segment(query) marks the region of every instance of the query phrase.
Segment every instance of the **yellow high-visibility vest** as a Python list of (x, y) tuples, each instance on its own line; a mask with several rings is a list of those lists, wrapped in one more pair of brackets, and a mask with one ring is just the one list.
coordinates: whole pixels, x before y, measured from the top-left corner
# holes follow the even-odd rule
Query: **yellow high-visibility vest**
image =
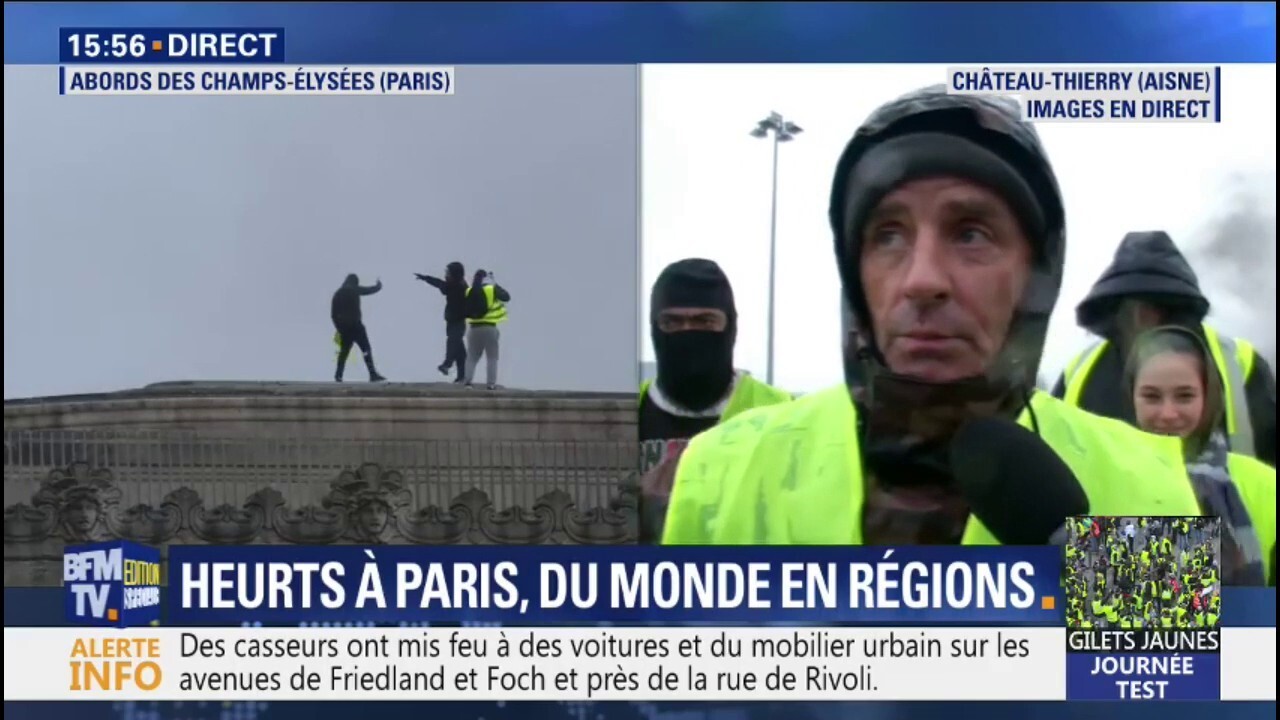
[[(468, 318), (466, 323), (471, 324), (498, 325), (507, 319), (506, 305), (495, 297), (495, 285), (482, 286), (486, 302), (487, 311), (485, 315), (479, 318)], [(468, 288), (465, 295), (469, 298), (473, 288)]]
[[(680, 458), (664, 531), (665, 544), (748, 544), (862, 544), (862, 509), (866, 491), (857, 430), (857, 410), (844, 384), (785, 403), (747, 411), (695, 437)], [(1042, 392), (1031, 399), (1040, 436), (1062, 459), (1078, 479), (1090, 501), (1090, 512), (1101, 516), (1197, 515), (1201, 513), (1184, 465), (1180, 440), (1146, 434), (1124, 423), (1072, 407)], [(1000, 543), (978, 518), (971, 516), (961, 539), (965, 545), (994, 545)], [(1031, 420), (1025, 411), (1018, 422), (1028, 428)]]

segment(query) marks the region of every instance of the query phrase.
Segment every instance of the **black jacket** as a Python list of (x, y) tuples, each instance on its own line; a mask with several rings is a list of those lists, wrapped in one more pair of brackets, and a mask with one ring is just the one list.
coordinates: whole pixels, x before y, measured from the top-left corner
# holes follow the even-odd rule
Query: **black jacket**
[(362, 323), (361, 296), (375, 294), (383, 288), (380, 280), (375, 286), (363, 287), (359, 285), (358, 277), (353, 274), (348, 276), (341, 287), (334, 293), (331, 303), (331, 318), (335, 325), (340, 326)]
[[(1169, 323), (1185, 326), (1204, 339), (1202, 323), (1211, 305), (1200, 290), (1196, 273), (1165, 232), (1136, 232), (1125, 235), (1112, 262), (1077, 308), (1077, 321), (1080, 326), (1109, 341), (1089, 375), (1080, 397), (1080, 407), (1091, 412), (1136, 424), (1136, 418), (1125, 376), (1125, 350), (1119, 341), (1116, 313), (1120, 300), (1127, 298), (1147, 298), (1172, 312)], [(1274, 467), (1276, 460), (1276, 397), (1274, 372), (1264, 358), (1256, 354), (1244, 389), (1253, 430), (1256, 458)], [(1065, 394), (1065, 378), (1060, 375), (1052, 394), (1061, 399)]]
[(467, 293), (468, 285), (465, 280), (448, 278), (443, 279), (428, 275), (418, 274), (418, 278), (439, 290), (446, 300), (443, 318), (449, 324), (464, 322), (467, 317)]
[[(477, 320), (484, 317), (489, 311), (486, 294), (483, 290), (483, 286), (477, 286), (467, 297), (467, 318)], [(510, 302), (511, 298), (509, 294), (501, 285), (494, 284), (494, 299), (503, 303)]]

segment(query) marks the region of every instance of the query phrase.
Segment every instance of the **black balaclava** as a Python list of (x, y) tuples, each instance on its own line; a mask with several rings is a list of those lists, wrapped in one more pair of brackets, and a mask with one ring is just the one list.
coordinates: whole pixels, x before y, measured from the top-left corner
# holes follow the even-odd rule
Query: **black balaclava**
[[(731, 284), (721, 268), (714, 261), (694, 258), (675, 262), (665, 268), (653, 286), (651, 298), (651, 334), (657, 360), (657, 384), (665, 395), (689, 410), (700, 411), (711, 407), (723, 398), (733, 380), (733, 354), (736, 337), (736, 311)], [(711, 308), (725, 312), (728, 324), (723, 332), (687, 330), (666, 334), (659, 329), (658, 320), (661, 312), (673, 308)]]
[(463, 281), (465, 277), (465, 272), (463, 264), (457, 261), (449, 263), (447, 266), (446, 279), (454, 281)]
[[(846, 381), (863, 418), (867, 457), (874, 462), (878, 455), (887, 468), (897, 464), (930, 467), (947, 474), (946, 445), (955, 429), (970, 417), (996, 415), (1016, 417), (1034, 390), (1049, 319), (1060, 289), (1065, 253), (1065, 221), (1060, 189), (1034, 128), (1022, 120), (1019, 105), (1008, 97), (948, 95), (943, 85), (914, 92), (877, 109), (854, 135), (838, 163), (829, 207), (839, 271), (859, 342), (845, 355)], [(933, 177), (958, 177), (972, 180), (1000, 194), (1009, 204), (1033, 246), (1032, 275), (998, 357), (984, 375), (952, 383), (933, 383), (895, 374), (887, 366), (878, 347), (861, 280), (860, 261), (863, 225), (882, 198), (905, 183)]]
[(358, 275), (354, 273), (347, 275), (344, 282), (344, 287), (355, 287), (359, 285)]

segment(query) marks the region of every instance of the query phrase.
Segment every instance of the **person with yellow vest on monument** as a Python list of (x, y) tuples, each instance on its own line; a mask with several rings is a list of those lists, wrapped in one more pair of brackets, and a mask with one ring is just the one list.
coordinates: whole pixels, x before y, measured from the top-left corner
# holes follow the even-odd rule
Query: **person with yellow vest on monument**
[[(1276, 540), (1276, 469), (1252, 457), (1230, 451), (1220, 420), (1224, 411), (1224, 394), (1218, 373), (1214, 372), (1211, 351), (1196, 333), (1183, 327), (1169, 326), (1147, 331), (1135, 338), (1126, 374), (1138, 427), (1149, 432), (1181, 438), (1189, 476), (1204, 514), (1222, 519), (1222, 575), (1227, 585), (1251, 585), (1276, 584), (1271, 559)], [(1190, 528), (1180, 521), (1177, 526), (1185, 536)], [(1161, 548), (1167, 556), (1173, 556), (1172, 546)], [(1171, 545), (1170, 537), (1167, 533), (1160, 542)]]
[(675, 461), (691, 437), (746, 410), (791, 400), (791, 394), (756, 379), (734, 367), (737, 315), (732, 286), (719, 264), (707, 259), (691, 258), (671, 263), (661, 272), (652, 289), (650, 315), (651, 337), (657, 362), (656, 382), (644, 382), (639, 393), (638, 430), (641, 443), (640, 474), (640, 541), (647, 543), (658, 541)]
[(1232, 452), (1256, 458), (1275, 468), (1276, 460), (1276, 395), (1274, 371), (1248, 341), (1223, 335), (1204, 321), (1211, 305), (1200, 289), (1197, 275), (1166, 232), (1131, 232), (1122, 239), (1112, 262), (1076, 309), (1077, 324), (1101, 338), (1067, 364), (1052, 393), (1073, 406), (1134, 424), (1136, 420), (1130, 394), (1126, 391), (1124, 371), (1134, 338), (1142, 332), (1158, 326), (1175, 325), (1192, 330), (1206, 343), (1224, 391), (1222, 425)]
[(471, 286), (466, 290), (467, 308), (467, 344), (465, 386), (472, 390), (476, 368), (481, 357), (486, 358), (486, 386), (488, 390), (495, 390), (497, 385), (499, 354), (499, 325), (507, 320), (506, 304), (511, 299), (508, 291), (496, 283), (493, 274), (482, 269), (476, 271)]
[(908, 94), (877, 109), (852, 138), (838, 164), (830, 201), (830, 219), (843, 291), (858, 324), (859, 346), (845, 354), (846, 383), (786, 403), (748, 411), (693, 438), (679, 461), (663, 538), (666, 544), (1021, 544), (1058, 541), (1068, 516), (1197, 515), (1198, 508), (1177, 443), (1080, 410), (1036, 390), (1037, 372), (1049, 319), (1060, 289), (1065, 253), (1065, 216), (1060, 190), (1037, 134), (1010, 97), (948, 95), (943, 85)]

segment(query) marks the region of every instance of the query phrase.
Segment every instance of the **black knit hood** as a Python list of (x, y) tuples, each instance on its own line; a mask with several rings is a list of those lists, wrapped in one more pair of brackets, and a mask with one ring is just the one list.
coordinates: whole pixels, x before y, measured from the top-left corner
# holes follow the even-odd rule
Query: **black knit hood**
[[(1049, 318), (1060, 292), (1065, 254), (1065, 215), (1058, 183), (1035, 129), (1021, 118), (1020, 106), (1008, 97), (949, 95), (943, 85), (912, 92), (877, 109), (854, 134), (838, 163), (830, 198), (829, 217), (845, 296), (861, 339), (859, 351), (846, 354), (846, 378), (856, 395), (868, 395), (876, 387), (885, 386), (884, 396), (902, 398), (902, 389), (911, 384), (910, 395), (935, 399), (950, 396), (983, 403), (1018, 404), (1035, 389)], [(938, 385), (892, 375), (876, 345), (859, 269), (862, 228), (866, 218), (883, 197), (908, 181), (948, 175), (963, 177), (988, 186), (1006, 199), (1033, 245), (1033, 275), (1015, 315), (1004, 349), (985, 377)], [(874, 416), (880, 403), (864, 397)]]
[(1162, 231), (1143, 231), (1126, 233), (1116, 252), (1112, 262), (1099, 278), (1076, 310), (1078, 325), (1097, 335), (1106, 337), (1113, 333), (1116, 309), (1120, 301), (1126, 299), (1143, 299), (1171, 311), (1173, 315), (1169, 320), (1178, 324), (1191, 325), (1199, 324), (1207, 315), (1210, 305), (1199, 286), (1197, 275), (1168, 234)]

